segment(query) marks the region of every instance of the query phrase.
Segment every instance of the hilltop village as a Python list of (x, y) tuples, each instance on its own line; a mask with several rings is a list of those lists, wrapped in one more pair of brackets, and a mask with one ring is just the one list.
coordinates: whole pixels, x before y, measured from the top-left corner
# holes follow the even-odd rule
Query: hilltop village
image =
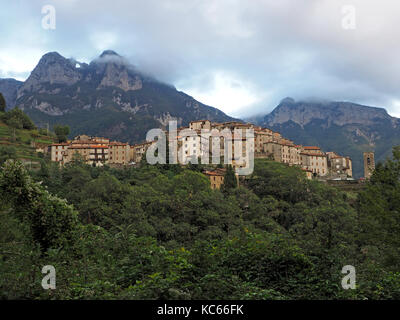
[[(204, 153), (204, 137), (199, 134), (195, 136), (179, 135), (179, 132), (185, 132), (185, 128), (200, 134), (201, 130), (218, 129), (220, 133), (223, 129), (236, 130), (243, 130), (243, 137), (245, 137), (245, 129), (254, 129), (254, 145), (250, 150), (246, 150), (246, 143), (242, 143), (242, 152), (240, 157), (230, 159), (233, 167), (245, 167), (248, 160), (249, 151), (254, 152), (254, 158), (266, 158), (292, 166), (299, 166), (305, 173), (308, 179), (315, 177), (330, 179), (340, 178), (344, 179), (352, 177), (352, 162), (349, 157), (340, 155), (333, 151), (325, 152), (318, 147), (297, 145), (292, 141), (282, 137), (280, 133), (254, 125), (237, 122), (213, 123), (208, 120), (191, 121), (189, 126), (180, 128), (176, 135), (177, 145), (180, 151), (178, 157), (180, 163), (187, 163), (190, 159), (202, 157)], [(77, 154), (87, 163), (94, 166), (101, 166), (105, 164), (115, 167), (137, 164), (142, 160), (149, 146), (156, 142), (148, 142), (132, 145), (100, 137), (93, 137), (85, 135), (79, 135), (72, 140), (62, 143), (51, 144), (48, 148), (52, 160), (64, 165), (72, 160)], [(215, 182), (213, 187), (218, 188), (222, 181), (224, 170), (217, 169), (204, 172)], [(220, 155), (224, 156), (224, 139), (221, 135), (220, 142), (210, 141), (210, 153), (218, 144)], [(171, 140), (171, 132), (168, 136)]]

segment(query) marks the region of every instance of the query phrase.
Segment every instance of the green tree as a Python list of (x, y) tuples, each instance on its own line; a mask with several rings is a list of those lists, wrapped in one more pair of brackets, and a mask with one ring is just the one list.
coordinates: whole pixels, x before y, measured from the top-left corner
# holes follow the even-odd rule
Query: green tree
[(33, 238), (36, 244), (40, 245), (42, 252), (46, 252), (51, 247), (57, 248), (63, 246), (67, 243), (72, 240), (72, 234), (76, 226), (77, 220), (77, 212), (64, 200), (52, 195), (43, 187), (38, 183), (34, 182), (21, 162), (12, 160), (7, 160), (1, 169), (0, 174), (0, 194), (1, 200), (5, 203), (9, 203), (16, 217), (23, 222), (27, 222), (30, 227)]
[(23, 129), (32, 130), (36, 128), (34, 124), (30, 118), (20, 109), (16, 106), (15, 108), (7, 112), (6, 113), (4, 117), (5, 122), (9, 125), (15, 127), (19, 129)]
[(0, 165), (1, 165), (6, 161), (9, 159), (16, 159), (17, 154), (16, 149), (15, 147), (11, 146), (0, 146)]
[(70, 131), (70, 129), (68, 125), (63, 126), (61, 125), (55, 125), (54, 127), (54, 131), (57, 137), (59, 143), (66, 142), (67, 140), (67, 136), (69, 135)]
[(16, 117), (11, 117), (13, 118), (8, 119), (7, 123), (12, 129), (13, 135), (12, 137), (14, 142), (16, 139), (16, 131), (17, 129), (21, 129), (23, 128), (22, 121)]
[(6, 108), (6, 102), (1, 92), (0, 95), (0, 112), (5, 112)]
[(226, 172), (224, 176), (224, 181), (222, 186), (221, 191), (226, 192), (228, 192), (233, 189), (237, 188), (238, 185), (237, 180), (234, 169), (233, 168), (231, 165), (228, 165), (226, 169)]
[[(359, 193), (358, 202), (358, 208), (361, 230), (359, 237), (363, 250), (367, 256), (370, 256), (380, 263), (394, 271), (398, 271), (396, 266), (400, 266), (400, 253), (398, 249), (400, 245), (400, 146), (393, 147), (393, 159), (388, 159), (383, 163), (378, 163), (370, 180), (363, 191)], [(375, 252), (380, 254), (375, 256)]]

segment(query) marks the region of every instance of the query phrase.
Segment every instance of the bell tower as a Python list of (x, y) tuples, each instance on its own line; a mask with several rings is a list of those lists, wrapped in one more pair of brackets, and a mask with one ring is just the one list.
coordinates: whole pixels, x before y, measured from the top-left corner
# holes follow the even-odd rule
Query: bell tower
[(364, 165), (364, 175), (365, 179), (369, 179), (371, 176), (375, 168), (374, 153), (372, 152), (365, 152), (363, 153)]

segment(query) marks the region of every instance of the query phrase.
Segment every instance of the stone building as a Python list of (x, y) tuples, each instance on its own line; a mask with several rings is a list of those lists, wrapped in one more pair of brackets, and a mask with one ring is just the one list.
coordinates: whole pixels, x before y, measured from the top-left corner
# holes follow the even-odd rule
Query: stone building
[(207, 170), (203, 172), (208, 178), (210, 180), (210, 184), (212, 189), (220, 189), (222, 184), (224, 183), (224, 178), (226, 171), (226, 169), (220, 168), (222, 169), (217, 168), (217, 169), (210, 171)]
[(95, 166), (102, 166), (107, 163), (109, 159), (108, 157), (109, 149), (107, 145), (95, 144), (88, 144), (84, 145), (73, 145), (68, 148), (64, 155), (61, 163), (64, 164), (68, 163), (73, 160), (75, 156), (78, 156), (86, 162), (87, 164)]
[(193, 162), (197, 161), (199, 157), (201, 157), (204, 150), (202, 148), (202, 138), (200, 134), (200, 129), (195, 130), (187, 131), (192, 133), (193, 131), (194, 135), (187, 135), (183, 134), (177, 137), (178, 141), (178, 161), (183, 164), (187, 164), (189, 161)]
[(374, 153), (372, 152), (365, 152), (363, 153), (364, 165), (364, 177), (365, 179), (369, 179), (372, 175), (372, 174), (375, 169)]
[(300, 153), (301, 161), (301, 167), (312, 171), (314, 175), (319, 176), (324, 176), (328, 175), (328, 170), (327, 157), (325, 153), (318, 147), (312, 146), (306, 146), (302, 148)]
[(254, 145), (255, 153), (255, 157), (262, 157), (264, 152), (264, 144), (267, 143), (272, 142), (274, 138), (273, 135), (273, 131), (269, 129), (264, 129), (259, 127), (255, 129), (254, 128), (255, 138)]
[[(308, 178), (315, 176), (325, 177), (343, 175), (352, 177), (352, 165), (350, 157), (343, 157), (333, 152), (324, 153), (319, 147), (297, 145), (292, 141), (283, 137), (277, 132), (248, 123), (234, 121), (222, 123), (213, 123), (208, 120), (199, 120), (190, 122), (188, 127), (178, 128), (172, 132), (166, 131), (168, 145), (175, 144), (178, 152), (175, 158), (180, 164), (185, 164), (192, 160), (200, 160), (201, 164), (208, 157), (207, 163), (230, 163), (235, 169), (242, 168), (247, 168), (252, 158), (266, 158), (292, 166), (297, 166), (303, 169)], [(130, 146), (129, 144), (115, 141), (111, 142), (106, 138), (81, 135), (66, 143), (49, 145), (52, 160), (64, 164), (72, 160), (74, 154), (78, 154), (88, 163), (96, 165), (111, 164), (122, 166), (133, 162), (140, 163), (149, 148), (154, 142), (146, 142)], [(364, 158), (366, 177), (370, 175), (374, 168), (373, 153), (365, 153)], [(216, 186), (221, 183), (220, 172), (211, 171), (210, 176), (214, 177)], [(246, 134), (248, 129), (252, 129), (254, 133), (254, 141), (248, 140)], [(242, 137), (236, 136), (235, 132), (240, 132)], [(213, 154), (218, 159), (212, 159)], [(207, 135), (201, 135), (206, 132), (210, 133)]]
[(280, 142), (268, 142), (264, 144), (264, 153), (266, 157), (275, 161), (283, 163), (286, 163), (290, 165), (301, 165), (301, 155), (300, 157), (301, 150), (301, 146), (296, 145), (292, 142), (287, 140)]
[(130, 160), (136, 163), (139, 163), (145, 156), (145, 154), (148, 148), (153, 142), (143, 142), (145, 143), (137, 144), (136, 144), (130, 147)]
[(189, 128), (193, 130), (199, 130), (203, 129), (207, 130), (211, 130), (211, 121), (209, 120), (198, 120), (196, 121), (191, 121), (189, 125)]
[(129, 144), (115, 141), (109, 143), (109, 163), (116, 164), (128, 164), (131, 158), (130, 155), (130, 148)]
[[(105, 164), (127, 164), (130, 159), (130, 152), (128, 144), (117, 142), (110, 143), (109, 139), (101, 137), (93, 137), (85, 135), (79, 135), (74, 138), (74, 140), (63, 143), (53, 144), (49, 146), (49, 148), (51, 155), (51, 160), (58, 162), (63, 165), (64, 165), (73, 160), (74, 156), (77, 155), (87, 163), (96, 166), (101, 166)], [(111, 157), (109, 156), (111, 152)]]
[(282, 162), (283, 157), (282, 156), (282, 146), (280, 143), (271, 141), (271, 142), (264, 143), (264, 147), (263, 152), (265, 154), (266, 158), (268, 158), (277, 162)]
[(49, 146), (48, 149), (50, 153), (51, 161), (60, 162), (62, 161), (64, 153), (65, 153), (70, 145), (70, 143), (57, 143)]
[(306, 174), (306, 178), (310, 180), (313, 178), (313, 174), (312, 170), (307, 169), (303, 168), (300, 169)]
[(341, 156), (334, 152), (327, 152), (328, 166), (330, 176), (335, 177), (341, 177), (345, 178), (352, 177), (352, 160), (348, 157)]

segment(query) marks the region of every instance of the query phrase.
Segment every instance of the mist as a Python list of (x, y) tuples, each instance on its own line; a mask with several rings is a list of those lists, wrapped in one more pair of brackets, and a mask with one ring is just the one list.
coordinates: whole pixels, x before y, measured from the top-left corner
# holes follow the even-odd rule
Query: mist
[[(136, 1), (120, 0), (110, 1), (88, 0), (84, 1), (62, 0), (53, 3), (56, 14), (56, 28), (52, 30), (43, 29), (41, 22), (43, 18), (41, 10), (49, 1), (26, 1), (19, 0), (3, 4), (4, 9), (0, 14), (0, 36), (2, 40), (2, 48), (0, 52), (0, 78), (13, 77), (22, 80), (27, 77), (42, 55), (50, 51), (57, 51), (64, 56), (87, 63), (98, 57), (103, 50), (112, 49), (142, 72), (172, 85), (204, 103), (219, 108), (230, 116), (243, 117), (268, 113), (285, 97), (289, 96), (297, 100), (313, 97), (325, 100), (347, 101), (386, 108), (391, 115), (400, 115), (400, 93), (397, 86), (400, 81), (400, 62), (399, 23), (400, 5), (397, 1), (349, 0), (344, 1), (288, 0), (241, 1), (237, 0), (203, 1)], [(346, 6), (354, 8), (354, 28), (346, 28)]]

